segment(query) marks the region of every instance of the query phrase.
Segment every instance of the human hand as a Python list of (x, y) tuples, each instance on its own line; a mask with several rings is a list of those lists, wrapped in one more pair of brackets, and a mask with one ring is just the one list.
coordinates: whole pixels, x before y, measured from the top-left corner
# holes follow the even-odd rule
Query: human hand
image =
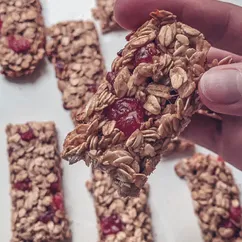
[(216, 58), (221, 59), (227, 55), (231, 55), (236, 63), (211, 69), (203, 75), (199, 84), (199, 93), (203, 104), (215, 112), (220, 113), (222, 117), (222, 121), (217, 120), (197, 114), (193, 118), (191, 123), (188, 128), (184, 131), (183, 136), (202, 146), (214, 151), (236, 167), (242, 170), (242, 71), (242, 42), (242, 8), (231, 4), (220, 2), (216, 0), (169, 0), (117, 0), (115, 7), (115, 16), (118, 23), (123, 27), (127, 29), (136, 29), (149, 18), (149, 13), (157, 9), (163, 9), (171, 12), (177, 15), (179, 20), (201, 31), (215, 48), (211, 48), (208, 58), (211, 60)]

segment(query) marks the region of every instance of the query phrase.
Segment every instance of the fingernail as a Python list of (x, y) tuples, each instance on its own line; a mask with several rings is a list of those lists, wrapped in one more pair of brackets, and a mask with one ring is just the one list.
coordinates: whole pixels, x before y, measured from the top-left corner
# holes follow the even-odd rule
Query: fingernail
[(242, 98), (242, 73), (240, 70), (236, 69), (220, 69), (214, 68), (205, 73), (202, 78), (200, 84), (200, 91), (201, 89), (203, 95), (210, 101), (214, 103), (223, 104), (232, 104), (237, 102), (241, 100)]

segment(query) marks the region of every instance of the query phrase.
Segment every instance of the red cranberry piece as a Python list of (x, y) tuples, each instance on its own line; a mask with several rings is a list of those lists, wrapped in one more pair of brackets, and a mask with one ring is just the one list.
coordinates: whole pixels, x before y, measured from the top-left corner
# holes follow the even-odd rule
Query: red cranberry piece
[(47, 223), (53, 219), (55, 213), (53, 209), (54, 208), (49, 207), (47, 211), (39, 217), (39, 221), (44, 222), (42, 223)]
[(217, 160), (219, 162), (225, 162), (223, 158), (220, 156), (219, 156)]
[(153, 62), (153, 58), (152, 57), (157, 54), (156, 48), (155, 48), (154, 44), (150, 44), (144, 47), (142, 47), (136, 52), (135, 57), (135, 64), (136, 66), (140, 64), (141, 63), (151, 63)]
[(238, 223), (240, 223), (241, 219), (241, 207), (236, 207), (238, 208), (232, 207), (231, 206), (230, 213), (230, 219), (235, 222)]
[(117, 55), (120, 57), (122, 57), (123, 49), (121, 49), (118, 53), (117, 51)]
[(112, 215), (109, 217), (103, 217), (101, 220), (101, 229), (103, 234), (106, 235), (116, 234), (121, 231), (123, 230), (123, 224), (119, 217), (116, 215)]
[(18, 190), (25, 191), (30, 190), (31, 186), (30, 181), (28, 178), (23, 181), (19, 182), (18, 182), (14, 184), (14, 188)]
[(9, 147), (8, 150), (8, 155), (11, 156), (11, 154), (12, 154), (14, 149), (11, 147)]
[(235, 225), (234, 225), (230, 219), (229, 219), (227, 220), (226, 220), (221, 223), (221, 227), (226, 228), (236, 229)]
[(3, 22), (0, 20), (0, 31), (2, 28)]
[(61, 193), (59, 193), (53, 196), (53, 205), (55, 209), (63, 211), (64, 209), (63, 197)]
[(30, 127), (29, 130), (23, 133), (19, 132), (19, 134), (21, 137), (21, 139), (28, 142), (35, 138), (36, 138), (34, 134), (32, 129)]
[(89, 92), (96, 93), (97, 89), (97, 85), (95, 84), (88, 84), (86, 85), (87, 87)]
[(13, 50), (14, 52), (19, 53), (23, 53), (29, 50), (30, 48), (30, 42), (26, 39), (22, 37), (21, 37), (18, 39), (15, 38), (15, 36), (8, 36), (8, 42), (9, 48)]
[(111, 84), (113, 85), (115, 80), (116, 76), (114, 72), (108, 72), (106, 76), (106, 80)]
[(106, 115), (109, 120), (115, 120), (116, 122), (116, 127), (119, 129), (128, 137), (136, 130), (140, 128), (141, 124), (144, 120), (144, 110), (141, 104), (137, 99), (131, 98), (125, 98), (118, 100), (115, 102), (105, 110)]
[(50, 185), (50, 190), (52, 194), (55, 194), (59, 192), (60, 190), (60, 185), (58, 181), (53, 183)]
[(58, 71), (62, 72), (63, 71), (65, 67), (64, 63), (60, 62), (56, 62), (55, 66)]

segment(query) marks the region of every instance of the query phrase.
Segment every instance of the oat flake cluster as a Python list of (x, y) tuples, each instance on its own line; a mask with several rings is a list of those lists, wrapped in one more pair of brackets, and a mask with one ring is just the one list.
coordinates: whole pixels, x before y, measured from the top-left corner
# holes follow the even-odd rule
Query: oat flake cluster
[(200, 154), (196, 154), (194, 157), (181, 161), (176, 167), (176, 171), (179, 176), (187, 181), (192, 195), (195, 211), (198, 216), (203, 238), (205, 242), (242, 242), (241, 235), (241, 216), (240, 193), (238, 188), (235, 182), (231, 171), (222, 159)]
[[(84, 110), (79, 110), (76, 120), (79, 124), (74, 131), (67, 136), (64, 145), (63, 157), (73, 163), (83, 159), (87, 165), (92, 165), (97, 168), (109, 173), (122, 196), (137, 196), (146, 182), (148, 177), (154, 170), (162, 154), (171, 140), (179, 135), (189, 123), (193, 114), (201, 107), (197, 90), (198, 82), (205, 71), (206, 57), (210, 45), (199, 31), (177, 21), (173, 14), (165, 11), (156, 11), (151, 14), (152, 18), (148, 21), (135, 32), (127, 36), (128, 43), (118, 54), (112, 65), (112, 72), (108, 73), (106, 80), (99, 87), (97, 92), (88, 104)], [(126, 135), (132, 130), (132, 135)]]
[(19, 77), (33, 73), (38, 63), (43, 59), (45, 51), (44, 47), (45, 43), (45, 32), (44, 23), (42, 15), (42, 9), (39, 0), (0, 0), (0, 30), (1, 34), (0, 41), (0, 64), (2, 67), (2, 73), (9, 77)]

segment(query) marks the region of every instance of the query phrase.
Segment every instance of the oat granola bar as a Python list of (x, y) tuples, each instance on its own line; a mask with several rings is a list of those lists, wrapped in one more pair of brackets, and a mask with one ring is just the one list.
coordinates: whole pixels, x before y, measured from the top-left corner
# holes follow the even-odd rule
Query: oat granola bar
[(0, 30), (1, 34), (0, 39), (0, 64), (2, 68), (2, 73), (9, 77), (17, 77), (32, 74), (39, 62), (43, 59), (45, 52), (44, 48), (45, 42), (45, 30), (41, 6), (39, 0), (0, 0)]
[(175, 138), (177, 139), (173, 139), (168, 145), (166, 151), (164, 151), (163, 156), (166, 157), (167, 157), (175, 153), (181, 153), (190, 152), (194, 153), (195, 151), (195, 144), (187, 140), (179, 138)]
[(92, 181), (87, 182), (87, 187), (94, 199), (98, 225), (99, 235), (98, 242), (153, 242), (152, 228), (150, 208), (148, 204), (149, 188), (147, 184), (141, 191), (140, 196), (136, 198), (121, 198), (113, 186), (110, 177), (106, 174), (95, 169), (93, 173)]
[(50, 122), (31, 122), (23, 125), (8, 125), (6, 129), (7, 136), (10, 174), (12, 209), (12, 237), (11, 242), (21, 242), (25, 241), (40, 242), (57, 242), (66, 240), (71, 238), (71, 233), (69, 227), (69, 222), (64, 207), (62, 183), (62, 176), (61, 161), (58, 150), (57, 135), (54, 123)]
[(62, 97), (63, 101), (63, 107), (68, 110), (71, 110), (74, 114), (79, 107), (85, 106), (91, 97), (96, 91), (99, 84), (103, 78), (105, 70), (103, 58), (101, 54), (98, 35), (93, 22), (87, 21), (71, 21), (59, 23), (49, 28), (48, 33), (50, 39), (47, 43), (46, 50), (51, 61), (55, 67), (56, 75), (58, 79), (58, 86), (63, 95)]
[(241, 242), (241, 218), (240, 195), (239, 189), (235, 182), (231, 171), (222, 159), (210, 156), (206, 156), (201, 154), (196, 154), (191, 158), (182, 160), (175, 168), (178, 176), (185, 179), (188, 183), (194, 204), (195, 211), (198, 216), (199, 222), (202, 232), (203, 238), (205, 242)]
[(83, 159), (86, 163), (109, 173), (122, 196), (137, 196), (146, 182), (148, 177), (154, 170), (167, 146), (171, 140), (179, 135), (189, 123), (193, 114), (200, 109), (201, 105), (199, 99), (197, 88), (198, 83), (205, 70), (206, 56), (210, 46), (199, 31), (177, 21), (173, 14), (165, 11), (157, 11), (151, 14), (152, 19), (148, 21), (135, 32), (127, 36), (128, 43), (113, 62), (112, 71), (107, 74), (106, 80), (102, 82), (97, 91), (84, 110), (77, 113), (76, 120), (79, 124), (67, 137), (64, 144), (63, 158), (73, 163)]
[(97, 6), (94, 10), (93, 8), (93, 15), (95, 19), (100, 20), (101, 28), (103, 33), (107, 33), (121, 28), (117, 23), (114, 18), (114, 5), (116, 0), (96, 0)]

